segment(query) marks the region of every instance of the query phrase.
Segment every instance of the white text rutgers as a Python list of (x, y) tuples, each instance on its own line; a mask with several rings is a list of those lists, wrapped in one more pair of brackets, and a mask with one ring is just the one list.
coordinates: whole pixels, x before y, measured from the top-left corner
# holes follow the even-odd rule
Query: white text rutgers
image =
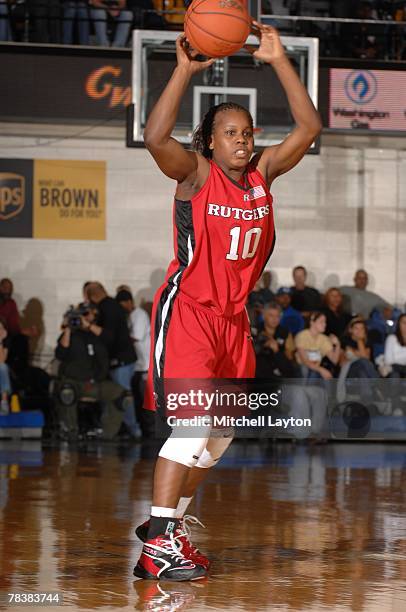
[(209, 215), (226, 218), (233, 218), (237, 220), (249, 221), (261, 219), (270, 213), (270, 208), (269, 204), (252, 209), (246, 209), (210, 203), (208, 205), (207, 214)]

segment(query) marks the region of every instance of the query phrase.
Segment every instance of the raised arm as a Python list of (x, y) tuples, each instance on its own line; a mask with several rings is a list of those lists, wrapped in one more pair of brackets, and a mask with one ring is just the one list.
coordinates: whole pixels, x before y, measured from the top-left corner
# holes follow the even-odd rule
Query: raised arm
[(275, 178), (293, 168), (302, 158), (322, 129), (321, 119), (310, 98), (306, 89), (294, 69), (289, 59), (286, 55), (277, 30), (273, 27), (253, 22), (254, 26), (253, 32), (260, 38), (260, 46), (256, 48), (251, 46), (246, 46), (247, 50), (256, 58), (272, 65), (287, 96), (291, 112), (295, 121), (296, 126), (281, 144), (266, 148), (258, 157), (258, 168), (264, 176), (270, 185)]
[(198, 157), (196, 153), (185, 150), (183, 146), (171, 136), (177, 117), (182, 98), (192, 76), (208, 67), (213, 63), (212, 59), (201, 62), (194, 60), (196, 53), (188, 50), (185, 34), (181, 34), (176, 41), (177, 65), (169, 81), (149, 117), (144, 132), (144, 141), (147, 148), (164, 174), (173, 179), (182, 182), (195, 173), (198, 166)]

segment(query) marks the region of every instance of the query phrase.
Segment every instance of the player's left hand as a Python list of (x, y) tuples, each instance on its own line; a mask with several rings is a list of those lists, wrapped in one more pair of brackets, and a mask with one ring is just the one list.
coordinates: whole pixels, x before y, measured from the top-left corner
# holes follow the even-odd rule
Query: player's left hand
[(285, 57), (285, 52), (278, 32), (273, 26), (262, 24), (256, 21), (252, 21), (252, 26), (251, 33), (258, 37), (260, 42), (259, 48), (251, 45), (245, 45), (244, 48), (254, 56), (252, 57), (267, 63), (272, 63), (280, 59)]

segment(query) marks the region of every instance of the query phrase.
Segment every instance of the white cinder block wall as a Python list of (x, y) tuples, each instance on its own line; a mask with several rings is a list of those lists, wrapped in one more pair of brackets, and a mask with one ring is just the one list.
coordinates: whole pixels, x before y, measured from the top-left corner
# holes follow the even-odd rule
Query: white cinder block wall
[[(276, 249), (269, 265), (274, 275), (273, 286), (291, 284), (291, 268), (298, 264), (306, 265), (310, 273), (310, 282), (323, 291), (330, 286), (351, 283), (356, 267), (365, 267), (370, 274), (371, 288), (391, 301), (403, 306), (406, 300), (406, 276), (403, 263), (406, 259), (406, 154), (398, 141), (390, 141), (383, 149), (369, 148), (367, 139), (355, 147), (346, 147), (345, 139), (329, 136), (320, 156), (307, 156), (298, 167), (275, 182), (274, 188), (277, 235)], [(0, 156), (10, 158), (107, 160), (107, 241), (64, 241), (0, 238), (0, 276), (11, 276), (15, 285), (15, 297), (22, 312), (30, 298), (38, 298), (43, 305), (44, 336), (39, 348), (45, 362), (53, 351), (62, 315), (69, 304), (81, 301), (81, 285), (87, 280), (100, 280), (113, 295), (118, 284), (130, 284), (138, 304), (141, 298), (150, 299), (161, 282), (172, 253), (172, 229), (171, 206), (174, 184), (162, 175), (144, 149), (127, 149), (120, 139), (95, 139), (65, 140), (38, 147), (35, 137), (0, 137)]]

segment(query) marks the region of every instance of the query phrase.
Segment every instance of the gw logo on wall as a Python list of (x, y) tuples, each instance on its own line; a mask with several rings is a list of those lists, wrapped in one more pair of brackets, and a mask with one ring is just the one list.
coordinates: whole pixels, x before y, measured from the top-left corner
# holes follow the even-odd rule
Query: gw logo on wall
[(0, 237), (25, 237), (59, 239), (105, 240), (105, 162), (60, 160), (42, 160), (0, 159)]

